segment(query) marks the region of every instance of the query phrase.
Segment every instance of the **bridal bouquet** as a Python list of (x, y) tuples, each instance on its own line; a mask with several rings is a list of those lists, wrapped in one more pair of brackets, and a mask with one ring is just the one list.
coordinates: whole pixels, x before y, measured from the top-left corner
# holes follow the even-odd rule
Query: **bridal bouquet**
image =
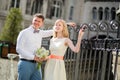
[[(42, 58), (44, 58), (48, 56), (49, 54), (49, 50), (47, 50), (43, 47), (39, 48), (36, 50), (36, 56)], [(38, 63), (37, 65), (37, 69), (39, 69), (42, 63)]]

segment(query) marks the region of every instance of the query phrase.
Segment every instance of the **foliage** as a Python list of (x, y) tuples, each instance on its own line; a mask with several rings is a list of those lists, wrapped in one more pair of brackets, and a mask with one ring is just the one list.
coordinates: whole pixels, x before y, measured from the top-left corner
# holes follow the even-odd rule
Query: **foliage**
[(11, 8), (6, 18), (5, 24), (3, 28), (1, 33), (0, 34), (0, 40), (5, 41), (7, 41), (13, 44), (16, 44), (16, 40), (19, 33), (22, 29), (22, 25), (21, 24), (23, 19), (22, 16), (21, 12), (19, 8)]

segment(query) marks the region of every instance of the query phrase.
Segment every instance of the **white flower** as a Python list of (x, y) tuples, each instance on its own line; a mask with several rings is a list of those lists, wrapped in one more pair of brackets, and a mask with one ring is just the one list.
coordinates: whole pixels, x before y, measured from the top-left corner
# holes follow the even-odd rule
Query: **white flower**
[[(48, 56), (49, 54), (49, 50), (47, 50), (43, 47), (39, 48), (36, 50), (36, 56), (42, 58), (44, 58)], [(38, 63), (37, 68), (38, 69), (39, 69), (42, 63)]]
[(46, 57), (49, 55), (49, 51), (47, 50), (43, 47), (39, 48), (36, 50), (36, 56), (41, 58)]

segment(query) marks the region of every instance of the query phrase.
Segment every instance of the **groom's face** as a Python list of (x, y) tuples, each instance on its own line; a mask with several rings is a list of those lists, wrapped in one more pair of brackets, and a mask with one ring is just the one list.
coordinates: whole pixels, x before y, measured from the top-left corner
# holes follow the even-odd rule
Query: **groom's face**
[(34, 17), (32, 22), (32, 26), (33, 24), (36, 29), (37, 29), (41, 27), (42, 27), (44, 22), (43, 22), (42, 18), (36, 17)]

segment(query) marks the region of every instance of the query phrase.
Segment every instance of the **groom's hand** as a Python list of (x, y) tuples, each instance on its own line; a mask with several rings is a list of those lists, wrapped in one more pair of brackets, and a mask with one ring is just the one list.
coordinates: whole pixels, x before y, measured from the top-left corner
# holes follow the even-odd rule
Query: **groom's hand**
[(76, 27), (76, 23), (74, 22), (70, 22), (68, 23), (67, 24), (67, 25), (72, 27)]
[(42, 59), (36, 56), (35, 55), (34, 60), (37, 62), (42, 62)]
[(36, 56), (35, 55), (34, 59), (36, 62), (40, 62), (40, 63), (46, 60), (46, 58), (45, 57), (41, 58), (40, 58)]
[(37, 63), (39, 60), (40, 59), (36, 56), (35, 55), (34, 59)]
[(42, 62), (45, 61), (45, 58), (40, 58), (39, 57), (38, 62)]

